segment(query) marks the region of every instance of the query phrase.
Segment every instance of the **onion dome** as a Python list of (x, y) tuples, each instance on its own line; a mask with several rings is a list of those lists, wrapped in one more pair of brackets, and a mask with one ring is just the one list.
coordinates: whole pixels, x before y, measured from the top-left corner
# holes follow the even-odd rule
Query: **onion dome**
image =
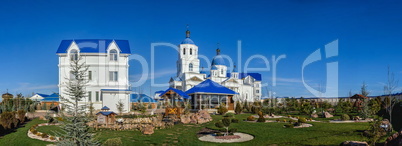
[(188, 29), (186, 32), (186, 38), (180, 43), (183, 44), (191, 44), (195, 45), (195, 44), (190, 38), (190, 32)]
[(213, 66), (216, 65), (225, 65), (225, 62), (223, 58), (220, 54), (220, 49), (219, 48), (217, 49), (216, 50), (217, 55), (213, 58), (211, 65)]

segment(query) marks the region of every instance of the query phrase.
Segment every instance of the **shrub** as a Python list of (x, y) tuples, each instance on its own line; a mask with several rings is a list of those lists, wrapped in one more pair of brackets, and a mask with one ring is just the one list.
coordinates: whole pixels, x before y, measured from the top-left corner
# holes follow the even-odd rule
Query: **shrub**
[(119, 146), (123, 144), (121, 140), (121, 138), (110, 138), (112, 139), (107, 139), (103, 144), (103, 146)]
[(282, 119), (284, 120), (282, 121), (286, 123), (288, 121), (286, 119)]
[(55, 137), (51, 136), (48, 138), (51, 140), (55, 140)]
[(231, 123), (231, 120), (229, 118), (226, 118), (222, 119), (222, 122), (225, 127), (229, 127)]
[(19, 110), (17, 111), (18, 119), (19, 119), (21, 124), (25, 122), (25, 112), (26, 114), (25, 110)]
[(237, 128), (231, 128), (229, 131), (229, 133), (233, 133), (237, 132)]
[(350, 119), (349, 115), (345, 114), (342, 114), (341, 116), (341, 120), (350, 120)]
[(35, 129), (31, 131), (32, 133), (36, 135), (36, 134), (39, 132)]
[(292, 116), (290, 115), (286, 116), (289, 118)]
[(218, 108), (217, 112), (222, 115), (224, 115), (228, 110), (226, 107), (226, 105), (222, 103)]
[(249, 116), (248, 118), (247, 116), (247, 121), (254, 121), (254, 117), (253, 116)]
[(41, 136), (43, 138), (45, 138), (49, 136), (45, 133), (42, 133)]
[(294, 125), (292, 124), (287, 124), (283, 126), (286, 128), (294, 128)]
[(219, 128), (223, 128), (224, 126), (222, 122), (220, 121), (219, 121), (215, 123), (215, 126)]
[(281, 120), (277, 118), (276, 121), (277, 122), (279, 122)]
[(234, 113), (227, 113), (223, 116), (226, 117), (233, 117), (234, 115)]
[(236, 106), (235, 111), (236, 114), (240, 114), (242, 112), (243, 108), (241, 107), (240, 102), (237, 102)]
[(290, 125), (291, 124), (295, 121), (291, 119), (289, 121)]
[(5, 129), (10, 129), (14, 127), (15, 125), (13, 127), (13, 124), (16, 120), (15, 116), (13, 112), (3, 112), (0, 117), (0, 122), (4, 128)]
[(298, 121), (300, 123), (306, 123), (307, 119), (306, 121), (306, 118), (299, 118)]
[(260, 116), (257, 120), (257, 122), (265, 122), (267, 120), (265, 118), (261, 117)]
[(239, 120), (237, 119), (232, 119), (231, 122), (234, 123), (239, 123)]

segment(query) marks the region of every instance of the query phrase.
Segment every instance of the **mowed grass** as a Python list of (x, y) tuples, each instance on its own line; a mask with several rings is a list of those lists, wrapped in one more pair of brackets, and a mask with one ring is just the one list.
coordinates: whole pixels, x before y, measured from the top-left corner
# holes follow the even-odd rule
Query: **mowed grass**
[[(222, 119), (222, 116), (218, 115), (211, 115), (215, 121), (199, 125), (180, 124), (176, 125), (172, 128), (155, 130), (155, 133), (151, 135), (142, 135), (140, 131), (118, 131), (108, 130), (96, 131), (96, 138), (102, 143), (106, 141), (107, 139), (120, 137), (123, 142), (123, 145), (164, 145), (162, 144), (171, 145), (268, 145), (272, 144), (283, 145), (339, 145), (342, 141), (351, 140), (363, 141), (365, 140), (360, 131), (367, 129), (368, 123), (337, 123), (315, 122), (308, 122), (314, 126), (312, 127), (296, 129), (292, 128), (283, 128), (283, 125), (288, 124), (283, 122), (257, 123), (244, 122), (243, 119), (245, 119), (251, 114), (242, 114), (240, 115), (235, 115), (235, 118), (240, 120), (240, 122), (231, 124), (230, 128), (237, 128), (239, 132), (247, 133), (255, 136), (255, 139), (247, 142), (240, 143), (224, 144), (205, 142), (199, 141), (196, 133), (201, 129), (205, 127), (217, 129), (214, 125), (216, 121)], [(21, 145), (43, 145), (48, 143), (30, 139), (26, 135), (26, 131), (30, 128), (26, 128), (24, 134), (26, 138), (21, 138), (20, 136), (16, 136), (12, 139), (16, 141), (12, 144)], [(55, 126), (42, 126), (37, 130), (41, 132), (45, 132), (50, 134), (59, 128)], [(4, 138), (0, 139), (0, 145), (4, 144), (4, 140), (10, 141), (11, 137)], [(30, 140), (29, 144), (25, 142), (20, 143), (21, 140), (26, 141)]]
[(18, 128), (15, 132), (8, 134), (2, 137), (0, 137), (0, 145), (3, 146), (18, 146), (22, 145), (27, 146), (43, 146), (47, 144), (51, 144), (50, 142), (46, 142), (34, 139), (29, 138), (27, 135), (28, 130), (34, 125), (37, 124), (47, 122), (36, 119), (34, 119), (26, 124), (22, 127)]

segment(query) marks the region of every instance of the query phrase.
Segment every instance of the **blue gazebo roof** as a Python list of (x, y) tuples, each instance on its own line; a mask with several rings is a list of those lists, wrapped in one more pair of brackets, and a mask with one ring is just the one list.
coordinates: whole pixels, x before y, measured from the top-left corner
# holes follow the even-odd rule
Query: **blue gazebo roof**
[(215, 82), (209, 79), (206, 80), (197, 85), (185, 92), (187, 94), (203, 93), (214, 94), (228, 94), (230, 95), (235, 94), (239, 94), (234, 91)]
[(184, 92), (180, 90), (170, 87), (171, 88), (169, 88), (165, 91), (159, 95), (160, 97), (167, 93), (168, 92), (172, 90), (172, 91), (176, 93), (180, 96), (185, 99), (189, 98), (189, 96)]
[(118, 115), (118, 114), (111, 111), (102, 111), (100, 112), (99, 112), (95, 115), (101, 114), (105, 116), (107, 116), (111, 114), (113, 114)]
[(106, 106), (105, 106), (100, 109), (102, 110), (109, 110), (111, 109)]

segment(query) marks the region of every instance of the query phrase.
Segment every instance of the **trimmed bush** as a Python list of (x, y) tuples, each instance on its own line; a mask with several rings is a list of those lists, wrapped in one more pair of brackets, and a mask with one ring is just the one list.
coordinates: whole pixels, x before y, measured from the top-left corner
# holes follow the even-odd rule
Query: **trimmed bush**
[(290, 125), (291, 124), (295, 121), (291, 119), (289, 121)]
[(223, 128), (224, 126), (222, 122), (220, 121), (219, 121), (215, 123), (215, 126), (219, 128)]
[(239, 123), (239, 120), (237, 119), (232, 119), (232, 121), (231, 119), (232, 123)]
[(229, 133), (233, 133), (237, 132), (237, 128), (231, 128), (229, 131)]
[(253, 116), (249, 116), (248, 118), (247, 116), (247, 121), (254, 121), (254, 117)]
[(236, 106), (235, 111), (236, 114), (240, 114), (242, 112), (243, 108), (241, 107), (240, 102), (237, 102)]
[(282, 121), (286, 123), (288, 121), (286, 119), (282, 119), (284, 120)]
[(222, 115), (224, 115), (228, 110), (226, 107), (226, 105), (222, 103), (218, 108), (217, 112)]
[(227, 113), (223, 116), (226, 117), (233, 117), (234, 115), (234, 113)]
[(39, 132), (35, 129), (31, 131), (32, 133), (36, 135), (36, 134)]
[(49, 136), (45, 133), (42, 133), (41, 136), (43, 138), (45, 138)]
[(280, 122), (280, 118), (279, 120), (277, 117), (276, 122)]
[(123, 144), (121, 140), (121, 138), (110, 138), (112, 139), (108, 139), (101, 145), (106, 146), (119, 146)]
[(262, 117), (259, 117), (257, 120), (257, 122), (266, 122), (266, 119)]
[(304, 118), (299, 118), (298, 121), (300, 123), (306, 123), (307, 120)]
[(294, 125), (292, 124), (287, 124), (283, 126), (286, 128), (294, 128)]
[(55, 140), (55, 137), (51, 136), (48, 138), (51, 140)]
[(350, 120), (350, 119), (349, 115), (345, 114), (342, 114), (341, 116), (341, 120), (345, 121), (346, 120)]

